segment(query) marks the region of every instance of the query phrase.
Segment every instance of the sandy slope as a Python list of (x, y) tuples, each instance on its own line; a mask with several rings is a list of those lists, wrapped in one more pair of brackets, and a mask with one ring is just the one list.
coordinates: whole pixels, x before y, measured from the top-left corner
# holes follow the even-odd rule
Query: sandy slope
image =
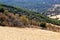
[(59, 18), (58, 20), (60, 20), (60, 16), (60, 15), (55, 15), (57, 16), (47, 16), (54, 19), (56, 19), (56, 17)]
[(0, 27), (0, 40), (60, 40), (60, 33), (58, 33), (47, 31), (42, 30), (38, 29), (28, 28), (13, 28), (9, 27), (11, 28), (7, 27)]

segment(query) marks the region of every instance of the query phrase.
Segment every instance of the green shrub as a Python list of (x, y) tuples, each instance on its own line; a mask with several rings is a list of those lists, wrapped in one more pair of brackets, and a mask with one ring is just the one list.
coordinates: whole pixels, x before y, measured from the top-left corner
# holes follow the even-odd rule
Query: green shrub
[(0, 8), (0, 12), (4, 12), (4, 9), (2, 8)]
[(45, 22), (41, 22), (40, 25), (40, 27), (45, 28), (46, 28), (46, 23)]

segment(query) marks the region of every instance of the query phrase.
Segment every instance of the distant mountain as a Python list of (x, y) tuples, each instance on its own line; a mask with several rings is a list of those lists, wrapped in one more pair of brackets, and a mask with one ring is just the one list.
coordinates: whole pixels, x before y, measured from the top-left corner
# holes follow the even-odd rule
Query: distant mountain
[(40, 12), (45, 11), (52, 6), (52, 4), (60, 3), (60, 0), (0, 0), (0, 2), (4, 2), (3, 3), (15, 6), (18, 6), (29, 9), (30, 10), (36, 11)]

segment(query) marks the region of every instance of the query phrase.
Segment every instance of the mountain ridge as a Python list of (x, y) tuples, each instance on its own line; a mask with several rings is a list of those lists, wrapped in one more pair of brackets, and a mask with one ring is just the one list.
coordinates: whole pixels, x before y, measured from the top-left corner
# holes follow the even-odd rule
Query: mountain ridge
[[(31, 10), (41, 12), (41, 11), (44, 12), (44, 10), (47, 11), (45, 10), (49, 8), (52, 7), (52, 4), (55, 4), (60, 3), (60, 0), (22, 0), (24, 1), (20, 0), (13, 0), (15, 1), (9, 0), (2, 0), (4, 1), (0, 0), (2, 2), (5, 4), (14, 5), (14, 6), (18, 6)], [(51, 7), (49, 7), (49, 6), (50, 6)]]

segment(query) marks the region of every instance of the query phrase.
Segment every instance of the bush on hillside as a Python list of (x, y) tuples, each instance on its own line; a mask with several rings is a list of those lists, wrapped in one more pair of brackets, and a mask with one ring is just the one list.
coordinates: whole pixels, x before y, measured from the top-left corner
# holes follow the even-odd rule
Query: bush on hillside
[(4, 9), (2, 8), (0, 8), (0, 12), (4, 12)]
[(45, 22), (41, 22), (40, 25), (40, 27), (45, 28), (46, 28), (46, 23)]
[(21, 21), (24, 25), (28, 25), (29, 24), (29, 20), (26, 15), (22, 15), (20, 18), (20, 23)]
[(31, 25), (39, 26), (40, 22), (37, 21), (32, 19), (30, 22)]

